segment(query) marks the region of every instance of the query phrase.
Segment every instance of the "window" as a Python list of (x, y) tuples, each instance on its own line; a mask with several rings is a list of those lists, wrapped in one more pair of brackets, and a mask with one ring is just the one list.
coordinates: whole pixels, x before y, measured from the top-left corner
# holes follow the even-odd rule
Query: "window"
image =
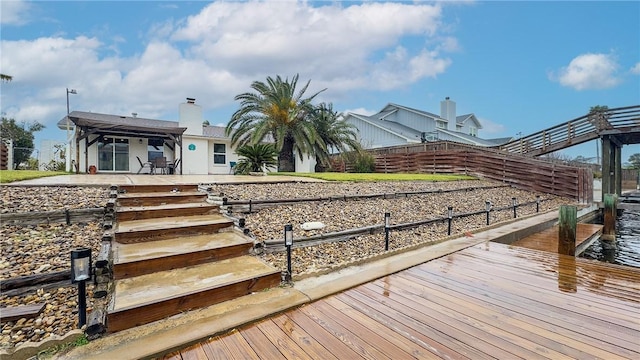
[(214, 147), (213, 151), (214, 155), (214, 164), (226, 164), (226, 145), (224, 144), (214, 143)]
[(461, 131), (463, 130), (463, 126), (459, 125), (456, 125), (456, 131)]
[(436, 128), (441, 129), (447, 129), (447, 123), (445, 121), (441, 121), (437, 120), (436, 123)]
[(477, 137), (478, 129), (475, 127), (470, 127), (469, 135), (476, 137)]
[(152, 161), (153, 162), (156, 158), (160, 158), (164, 157), (163, 153), (164, 147), (164, 143), (163, 139), (159, 138), (151, 138), (149, 139), (148, 140), (148, 161)]
[(108, 137), (102, 137), (98, 142), (98, 171), (129, 171), (129, 143), (128, 139)]

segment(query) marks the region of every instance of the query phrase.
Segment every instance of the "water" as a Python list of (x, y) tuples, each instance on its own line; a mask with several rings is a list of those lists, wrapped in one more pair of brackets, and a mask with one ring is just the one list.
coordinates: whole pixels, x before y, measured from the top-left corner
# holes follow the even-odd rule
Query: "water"
[(600, 241), (596, 241), (593, 245), (586, 249), (581, 256), (586, 258), (640, 268), (640, 211), (636, 210), (624, 210), (621, 216), (618, 216), (616, 241), (617, 245), (617, 249), (609, 250), (604, 249)]

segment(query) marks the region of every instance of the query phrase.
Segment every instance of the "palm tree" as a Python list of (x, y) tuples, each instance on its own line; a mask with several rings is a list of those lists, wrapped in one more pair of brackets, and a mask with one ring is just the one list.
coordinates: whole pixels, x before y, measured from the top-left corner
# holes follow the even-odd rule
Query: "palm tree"
[(225, 130), (227, 136), (231, 135), (231, 145), (254, 145), (266, 140), (271, 136), (278, 154), (278, 171), (295, 171), (295, 152), (302, 159), (304, 154), (312, 154), (314, 144), (317, 136), (313, 124), (309, 119), (313, 112), (314, 108), (311, 102), (321, 91), (306, 98), (302, 98), (309, 85), (310, 81), (297, 93), (296, 89), (298, 75), (296, 74), (289, 82), (288, 78), (283, 80), (279, 75), (274, 79), (268, 76), (266, 82), (256, 81), (252, 83), (251, 88), (256, 92), (237, 95), (234, 99), (241, 101), (240, 107), (233, 115)]
[(236, 150), (237, 154), (242, 157), (234, 168), (234, 174), (247, 174), (250, 172), (262, 172), (263, 165), (267, 168), (273, 168), (277, 163), (276, 158), (278, 154), (273, 144), (262, 143), (254, 146), (248, 145), (242, 146)]
[(341, 153), (343, 153), (354, 150), (359, 151), (361, 146), (357, 139), (357, 128), (353, 125), (346, 122), (341, 113), (334, 111), (332, 103), (327, 104), (321, 103), (316, 109), (312, 118), (313, 123), (320, 141), (316, 141), (314, 145), (314, 152), (316, 155), (316, 171), (321, 171), (328, 167), (329, 163), (329, 158), (333, 149)]

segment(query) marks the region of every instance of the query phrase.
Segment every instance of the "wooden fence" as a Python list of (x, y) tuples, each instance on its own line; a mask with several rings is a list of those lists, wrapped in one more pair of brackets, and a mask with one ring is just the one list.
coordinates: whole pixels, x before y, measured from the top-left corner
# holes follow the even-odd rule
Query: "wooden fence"
[(5, 144), (4, 141), (0, 141), (0, 170), (8, 170), (9, 168), (9, 163), (8, 165), (9, 159), (9, 153), (8, 148)]
[[(552, 194), (571, 198), (584, 203), (589, 203), (593, 201), (593, 173), (591, 169), (564, 165), (524, 156), (506, 153), (502, 151), (449, 142), (438, 142), (374, 149), (368, 151), (375, 159), (375, 171), (381, 173), (418, 173), (465, 174), (496, 181), (515, 186), (522, 189)], [(353, 168), (351, 164), (345, 162), (337, 157), (333, 157), (334, 171), (348, 171)]]

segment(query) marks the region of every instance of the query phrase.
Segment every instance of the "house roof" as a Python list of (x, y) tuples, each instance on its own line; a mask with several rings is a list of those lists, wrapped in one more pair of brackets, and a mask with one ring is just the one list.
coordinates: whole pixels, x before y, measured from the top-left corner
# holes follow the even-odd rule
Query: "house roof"
[(394, 107), (403, 109), (407, 111), (416, 113), (420, 115), (439, 119), (446, 121), (447, 120), (440, 117), (441, 116), (432, 113), (409, 107), (392, 103), (388, 103), (378, 114), (382, 113), (386, 111), (391, 111), (387, 109), (390, 107)]
[(420, 141), (421, 137), (421, 132), (409, 127), (400, 124), (396, 122), (385, 120), (381, 120), (377, 118), (377, 114), (371, 116), (367, 116), (363, 115), (350, 113), (349, 115), (362, 120), (387, 131), (408, 141)]
[[(78, 126), (93, 129), (93, 131), (105, 134), (118, 135), (132, 135), (148, 137), (166, 137), (179, 136), (183, 134), (186, 128), (180, 127), (177, 122), (116, 115), (77, 111), (73, 111), (68, 116), (69, 120)], [(58, 122), (58, 127), (62, 129), (66, 129), (67, 117), (65, 117)]]
[(203, 136), (207, 137), (216, 138), (223, 138), (225, 139), (229, 137), (225, 135), (225, 127), (219, 126), (206, 125), (204, 126), (203, 127)]
[(470, 113), (470, 114), (461, 115), (456, 117), (456, 122), (457, 124), (461, 124), (465, 122), (467, 119), (471, 119), (475, 124), (478, 129), (482, 129), (483, 128), (481, 124), (474, 114)]

